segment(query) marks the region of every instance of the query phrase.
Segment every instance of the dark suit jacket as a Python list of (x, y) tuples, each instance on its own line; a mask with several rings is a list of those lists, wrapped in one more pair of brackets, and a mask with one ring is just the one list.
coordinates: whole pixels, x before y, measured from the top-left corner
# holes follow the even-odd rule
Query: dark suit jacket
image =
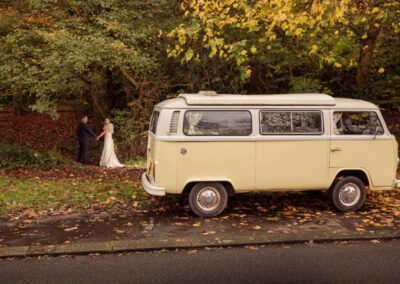
[(79, 143), (88, 143), (89, 141), (89, 136), (95, 137), (95, 135), (93, 131), (87, 127), (85, 123), (81, 122), (78, 127), (77, 130), (77, 134)]

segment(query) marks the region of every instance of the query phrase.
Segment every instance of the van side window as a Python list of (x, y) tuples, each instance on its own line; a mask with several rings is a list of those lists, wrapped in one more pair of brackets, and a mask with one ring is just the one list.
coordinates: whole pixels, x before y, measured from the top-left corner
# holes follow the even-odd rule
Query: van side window
[(250, 111), (234, 110), (194, 110), (192, 111), (186, 111), (184, 116), (183, 131), (185, 135), (192, 136), (249, 136), (252, 132), (252, 120)]
[(160, 112), (156, 110), (154, 110), (152, 115), (149, 129), (152, 133), (156, 134), (156, 132), (158, 121), (159, 116)]
[(294, 134), (322, 134), (323, 130), (322, 125), (322, 112), (318, 111), (260, 111), (260, 130), (261, 134), (266, 135)]
[(333, 116), (334, 126), (334, 133), (337, 135), (384, 135), (384, 130), (380, 120), (376, 112), (372, 111), (356, 112), (349, 112), (345, 111), (343, 112), (334, 112)]

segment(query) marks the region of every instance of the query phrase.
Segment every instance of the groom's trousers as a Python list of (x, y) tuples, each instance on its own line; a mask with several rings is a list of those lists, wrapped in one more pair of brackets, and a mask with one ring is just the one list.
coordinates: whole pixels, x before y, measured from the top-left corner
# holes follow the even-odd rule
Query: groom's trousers
[(82, 163), (84, 163), (88, 162), (87, 156), (88, 158), (88, 143), (84, 142), (79, 142), (79, 148), (78, 161)]

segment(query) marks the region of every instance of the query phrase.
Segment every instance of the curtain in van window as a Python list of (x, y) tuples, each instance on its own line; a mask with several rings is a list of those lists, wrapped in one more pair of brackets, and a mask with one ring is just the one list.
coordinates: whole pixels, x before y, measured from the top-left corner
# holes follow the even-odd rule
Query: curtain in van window
[(200, 112), (189, 112), (188, 115), (189, 128), (188, 133), (190, 135), (196, 135), (196, 131), (195, 128), (198, 124), (202, 117), (202, 113)]
[(343, 128), (343, 123), (341, 121), (343, 112), (336, 112), (333, 114), (334, 126), (334, 132), (337, 136), (338, 135), (342, 132)]

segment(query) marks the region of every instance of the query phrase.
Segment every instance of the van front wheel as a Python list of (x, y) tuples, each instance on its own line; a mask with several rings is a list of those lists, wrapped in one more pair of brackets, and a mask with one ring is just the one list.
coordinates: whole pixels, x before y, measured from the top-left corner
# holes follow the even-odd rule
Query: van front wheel
[(194, 185), (190, 192), (189, 197), (189, 203), (192, 210), (195, 214), (201, 217), (213, 217), (219, 215), (226, 208), (227, 204), (228, 196), (227, 192), (225, 188), (221, 183), (211, 182), (205, 183), (198, 183)]
[(330, 196), (333, 204), (335, 208), (342, 212), (353, 211), (358, 209), (363, 206), (366, 198), (366, 192), (364, 183), (358, 178), (353, 176), (348, 176), (341, 179), (334, 185), (330, 192)]

